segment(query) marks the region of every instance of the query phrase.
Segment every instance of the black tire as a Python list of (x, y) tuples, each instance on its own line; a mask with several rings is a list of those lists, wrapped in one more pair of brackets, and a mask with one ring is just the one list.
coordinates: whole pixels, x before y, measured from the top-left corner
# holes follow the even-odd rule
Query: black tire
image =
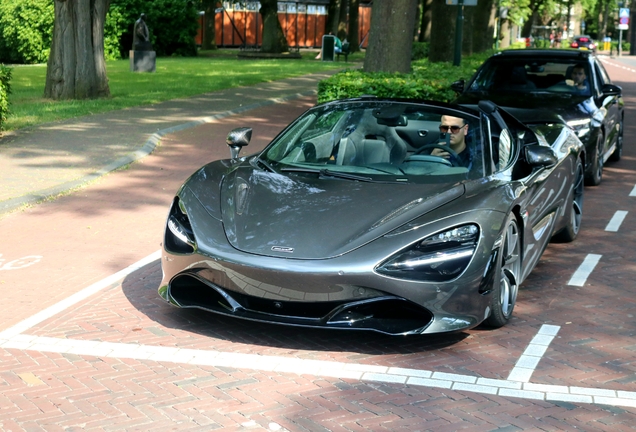
[(623, 120), (621, 119), (619, 132), (618, 135), (615, 149), (611, 156), (610, 156), (608, 160), (614, 162), (616, 162), (620, 160), (622, 156), (623, 148)]
[(601, 182), (602, 178), (603, 166), (603, 154), (604, 138), (602, 134), (600, 134), (597, 142), (594, 159), (594, 164), (590, 174), (586, 178), (585, 184), (589, 186), (598, 186)]
[(553, 241), (560, 242), (571, 242), (575, 240), (580, 229), (583, 205), (584, 185), (584, 180), (583, 167), (581, 161), (579, 160), (576, 167), (575, 181), (568, 197), (568, 204), (567, 225), (556, 234), (553, 237)]
[(510, 214), (507, 218), (504, 227), (505, 227), (498, 256), (497, 273), (495, 278), (490, 307), (490, 316), (484, 321), (484, 325), (491, 328), (498, 328), (504, 326), (511, 319), (515, 304), (518, 292), (518, 282), (521, 276), (521, 237), (519, 225), (514, 214)]

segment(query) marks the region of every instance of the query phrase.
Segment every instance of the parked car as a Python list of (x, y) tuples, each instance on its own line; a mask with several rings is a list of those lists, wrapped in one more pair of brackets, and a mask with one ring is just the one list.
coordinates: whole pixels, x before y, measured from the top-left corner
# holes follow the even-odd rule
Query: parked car
[[(251, 141), (251, 128), (234, 129), (227, 138), (232, 158), (209, 163), (195, 172), (179, 189), (169, 211), (163, 239), (161, 297), (177, 307), (202, 309), (243, 319), (296, 326), (375, 331), (395, 335), (458, 331), (480, 325), (500, 327), (511, 319), (520, 283), (529, 275), (553, 235), (567, 242), (577, 237), (582, 215), (583, 187), (582, 144), (571, 129), (557, 122), (527, 127), (490, 102), (481, 102), (476, 109), (447, 104), (367, 97), (326, 103), (312, 108), (286, 127), (261, 153), (239, 157), (239, 151)], [(455, 156), (448, 143), (463, 138), (466, 149)]]
[[(545, 118), (558, 114), (560, 120), (573, 128), (585, 146), (586, 160), (585, 164), (586, 184), (597, 185), (601, 182), (604, 163), (608, 160), (617, 161), (621, 158), (623, 147), (623, 109), (622, 88), (613, 84), (601, 61), (589, 51), (563, 50), (554, 49), (538, 50), (506, 50), (493, 55), (477, 71), (468, 84), (463, 80), (453, 83), (452, 88), (459, 93), (455, 103), (474, 104), (485, 99), (493, 101), (527, 124), (540, 124), (545, 122)], [(573, 79), (574, 75), (576, 79), (585, 78), (580, 86)]]
[(589, 36), (585, 35), (581, 35), (579, 36), (575, 36), (570, 44), (570, 48), (573, 48), (581, 50), (590, 50), (595, 53), (597, 46), (594, 42)]

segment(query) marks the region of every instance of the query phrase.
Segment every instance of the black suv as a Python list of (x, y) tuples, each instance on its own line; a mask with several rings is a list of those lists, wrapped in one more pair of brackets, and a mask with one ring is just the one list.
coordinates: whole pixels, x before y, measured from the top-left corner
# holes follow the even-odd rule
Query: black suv
[(602, 64), (592, 52), (567, 49), (524, 49), (502, 51), (490, 57), (467, 83), (463, 79), (452, 84), (452, 89), (459, 93), (455, 103), (475, 105), (481, 100), (491, 100), (527, 124), (552, 123), (556, 120), (567, 124), (574, 129), (586, 148), (586, 185), (600, 185), (604, 163), (609, 159), (615, 161), (621, 159), (623, 144), (623, 109), (622, 88), (613, 84)]

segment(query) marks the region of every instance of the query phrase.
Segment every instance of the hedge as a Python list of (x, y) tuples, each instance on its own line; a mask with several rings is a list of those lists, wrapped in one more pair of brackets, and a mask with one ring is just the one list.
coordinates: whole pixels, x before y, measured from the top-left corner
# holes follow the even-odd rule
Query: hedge
[(0, 132), (3, 128), (3, 124), (6, 120), (8, 112), (9, 104), (8, 96), (11, 92), (10, 83), (12, 69), (0, 64)]
[(477, 69), (493, 52), (473, 55), (463, 58), (461, 66), (457, 67), (449, 63), (431, 63), (425, 59), (412, 62), (412, 72), (408, 74), (392, 73), (366, 73), (358, 69), (354, 70), (348, 69), (319, 82), (318, 87), (318, 103), (335, 100), (366, 95), (373, 95), (379, 97), (389, 97), (423, 99), (449, 102), (457, 96), (450, 88), (451, 83), (460, 79), (468, 79), (475, 73)]

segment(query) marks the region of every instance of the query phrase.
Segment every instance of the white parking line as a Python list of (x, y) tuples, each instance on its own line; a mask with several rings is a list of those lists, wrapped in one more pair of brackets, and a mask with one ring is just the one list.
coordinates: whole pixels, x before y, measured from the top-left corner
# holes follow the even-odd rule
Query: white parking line
[(614, 215), (608, 224), (605, 229), (605, 231), (613, 232), (617, 232), (618, 231), (628, 212), (626, 211), (618, 210)]
[[(135, 360), (266, 371), (274, 373), (288, 373), (320, 377), (440, 388), (477, 393), (538, 400), (601, 404), (616, 406), (636, 407), (636, 392), (630, 392), (572, 386), (537, 384), (515, 379), (502, 380), (483, 377), (377, 365), (370, 365), (263, 355), (202, 350), (171, 347), (43, 337), (20, 334), (7, 339), (0, 339), (0, 348), (7, 349), (33, 350), (43, 352), (65, 353), (92, 357), (136, 359)], [(560, 327), (545, 325), (533, 340), (522, 357), (533, 357), (545, 349)]]
[(120, 282), (125, 276), (154, 261), (161, 257), (161, 251), (157, 251), (134, 264), (94, 284), (49, 307), (13, 326), (1, 332), (0, 333), (0, 339), (10, 337), (24, 332), (43, 321), (58, 314), (73, 305), (85, 299), (101, 290)]
[(135, 359), (141, 361), (148, 361), (268, 371), (274, 373), (306, 374), (311, 376), (441, 388), (469, 392), (527, 399), (610, 405), (636, 408), (636, 392), (558, 385), (548, 385), (528, 382), (533, 371), (559, 330), (559, 326), (543, 325), (530, 343), (506, 380), (467, 375), (385, 366), (273, 356), (134, 344), (33, 336), (23, 332), (95, 293), (116, 283), (136, 270), (160, 258), (158, 251), (125, 269), (89, 287), (0, 333), (0, 348), (71, 354), (93, 357)]
[(508, 377), (509, 381), (529, 382), (531, 376), (542, 357), (545, 353), (548, 347), (560, 329), (560, 326), (548, 325), (543, 325), (538, 333), (533, 339), (517, 362), (515, 366)]
[(569, 281), (567, 285), (578, 286), (583, 286), (589, 276), (592, 272), (602, 256), (603, 255), (592, 254), (588, 254), (583, 262), (575, 272)]

